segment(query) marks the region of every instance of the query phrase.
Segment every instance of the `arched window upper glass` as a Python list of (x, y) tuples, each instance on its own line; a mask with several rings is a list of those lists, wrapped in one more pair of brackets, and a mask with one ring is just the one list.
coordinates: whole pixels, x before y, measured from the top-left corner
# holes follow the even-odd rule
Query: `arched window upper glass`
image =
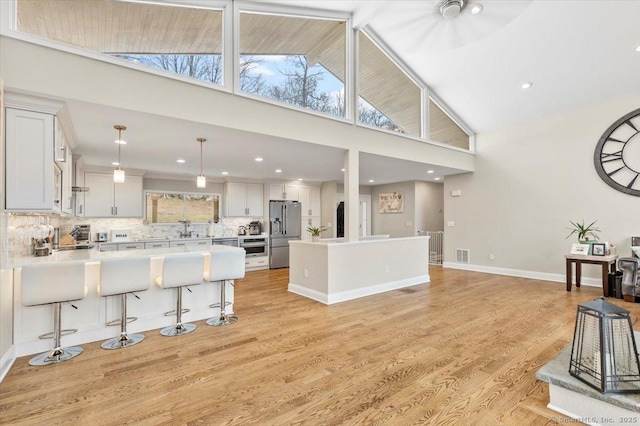
[(339, 117), (345, 117), (344, 97), (345, 89), (346, 37), (345, 21), (336, 20), (287, 16), (258, 13), (240, 12), (240, 60), (238, 72), (239, 89), (244, 92), (303, 108)]
[(358, 115), (360, 123), (396, 131), (417, 137), (421, 137), (421, 103), (422, 89), (412, 80), (380, 49), (360, 30), (358, 38), (359, 46), (359, 96)]
[(219, 85), (223, 84), (222, 29), (222, 11), (178, 6), (102, 0), (17, 0), (17, 27), (19, 31), (127, 60), (142, 65)]

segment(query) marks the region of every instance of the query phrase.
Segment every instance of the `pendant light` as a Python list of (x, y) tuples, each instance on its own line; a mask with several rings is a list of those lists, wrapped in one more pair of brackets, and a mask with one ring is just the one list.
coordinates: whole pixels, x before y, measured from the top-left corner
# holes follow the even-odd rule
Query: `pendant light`
[(196, 180), (197, 188), (205, 188), (206, 186), (206, 178), (203, 173), (203, 153), (202, 151), (203, 147), (203, 143), (207, 140), (204, 138), (197, 138), (197, 140), (200, 144), (200, 173), (197, 177), (197, 182)]
[(122, 140), (121, 135), (121, 131), (126, 130), (126, 126), (120, 125), (114, 125), (114, 127), (118, 132), (118, 138), (115, 142), (118, 146), (118, 168), (114, 170), (113, 179), (114, 183), (125, 183), (125, 171), (121, 167), (121, 145), (126, 144), (126, 141)]

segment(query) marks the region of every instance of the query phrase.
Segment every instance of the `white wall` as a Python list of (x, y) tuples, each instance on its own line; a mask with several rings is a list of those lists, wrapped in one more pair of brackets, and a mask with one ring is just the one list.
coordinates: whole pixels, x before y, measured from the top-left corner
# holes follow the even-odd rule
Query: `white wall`
[(415, 183), (415, 223), (417, 231), (444, 231), (444, 185), (440, 183), (417, 181)]
[[(569, 220), (596, 221), (601, 230), (601, 239), (615, 244), (620, 255), (630, 255), (630, 236), (640, 234), (640, 198), (616, 191), (601, 181), (594, 168), (593, 159), (595, 146), (606, 129), (617, 119), (640, 106), (640, 92), (622, 98), (515, 126), (496, 130), (477, 135), (477, 149), (476, 170), (472, 173), (446, 177), (445, 182), (445, 221), (455, 221), (455, 226), (445, 228), (445, 262), (454, 262), (454, 249), (459, 248), (471, 249), (470, 263), (480, 268), (506, 269), (550, 274), (548, 279), (563, 281), (565, 266), (563, 255), (569, 251), (574, 238), (567, 239)], [(583, 276), (599, 277), (599, 267), (583, 267)], [(453, 198), (449, 193), (459, 188), (463, 195)], [(495, 254), (495, 261), (489, 261), (489, 254)]]
[[(410, 181), (384, 185), (379, 185), (372, 188), (372, 235), (388, 234), (393, 238), (415, 236), (415, 181)], [(395, 192), (404, 192), (404, 213), (378, 213), (378, 206), (379, 194), (384, 193), (392, 193)]]

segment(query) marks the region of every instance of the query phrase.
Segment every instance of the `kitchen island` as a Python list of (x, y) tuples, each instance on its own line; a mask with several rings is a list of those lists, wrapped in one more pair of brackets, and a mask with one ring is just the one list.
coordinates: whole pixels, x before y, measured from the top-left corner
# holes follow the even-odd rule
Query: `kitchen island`
[(429, 236), (397, 238), (372, 237), (354, 242), (337, 239), (323, 240), (319, 242), (303, 241), (290, 241), (290, 250), (289, 291), (326, 304), (331, 304), (429, 282)]
[[(175, 253), (202, 253), (205, 257), (203, 275), (208, 272), (210, 257), (221, 251), (234, 251), (244, 259), (245, 253), (242, 248), (219, 246), (194, 246), (109, 252), (101, 252), (97, 250), (82, 250), (60, 251), (48, 256), (9, 259), (8, 268), (3, 271), (3, 287), (12, 284), (13, 342), (11, 350), (3, 354), (0, 375), (9, 367), (15, 358), (48, 350), (52, 343), (50, 339), (39, 340), (38, 336), (51, 330), (52, 305), (23, 307), (21, 299), (21, 267), (29, 264), (83, 262), (85, 266), (86, 298), (72, 303), (79, 309), (74, 309), (67, 304), (63, 305), (62, 328), (76, 328), (79, 332), (62, 337), (65, 346), (76, 345), (106, 339), (117, 335), (120, 328), (105, 326), (108, 321), (119, 318), (120, 300), (115, 297), (101, 297), (98, 293), (101, 260), (137, 257), (147, 257), (151, 259), (149, 282), (149, 290), (137, 293), (140, 298), (128, 297), (128, 312), (139, 319), (128, 325), (128, 332), (133, 333), (162, 328), (175, 322), (175, 316), (165, 316), (164, 313), (175, 309), (177, 293), (160, 288), (154, 281), (162, 274), (162, 265), (164, 256)], [(201, 320), (219, 315), (221, 309), (208, 307), (220, 301), (220, 287), (215, 283), (204, 282), (188, 288), (193, 292), (183, 291), (183, 305), (191, 311), (182, 315), (185, 322)], [(51, 286), (64, 286), (64, 277), (51, 277)], [(228, 287), (226, 298), (229, 303), (234, 301), (233, 287)], [(226, 308), (227, 313), (233, 312), (233, 304)], [(5, 277), (11, 279), (7, 284)]]

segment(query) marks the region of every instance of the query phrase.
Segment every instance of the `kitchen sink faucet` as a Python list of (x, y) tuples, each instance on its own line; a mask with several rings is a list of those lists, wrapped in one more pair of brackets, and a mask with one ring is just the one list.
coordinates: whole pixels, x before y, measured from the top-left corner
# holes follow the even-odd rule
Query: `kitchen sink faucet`
[(183, 238), (190, 238), (192, 235), (192, 231), (188, 231), (188, 227), (190, 226), (191, 222), (187, 220), (179, 221), (180, 224), (181, 222), (184, 226), (184, 231), (182, 232), (180, 232), (180, 237)]

